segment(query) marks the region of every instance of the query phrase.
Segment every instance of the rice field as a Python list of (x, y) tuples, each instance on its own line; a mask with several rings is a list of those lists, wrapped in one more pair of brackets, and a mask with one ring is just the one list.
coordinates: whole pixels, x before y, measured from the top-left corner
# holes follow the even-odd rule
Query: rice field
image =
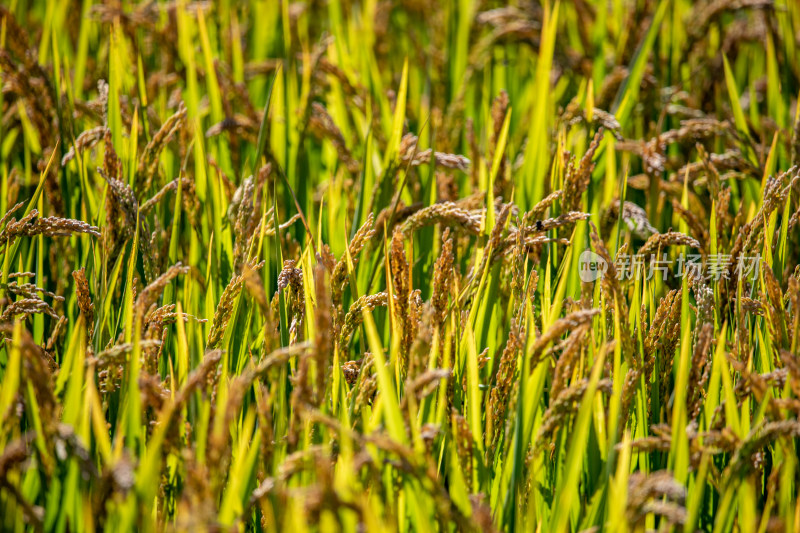
[(0, 531), (273, 531), (800, 532), (800, 5), (794, 0), (464, 0), (242, 0), (187, 1), (1, 0), (0, 13)]

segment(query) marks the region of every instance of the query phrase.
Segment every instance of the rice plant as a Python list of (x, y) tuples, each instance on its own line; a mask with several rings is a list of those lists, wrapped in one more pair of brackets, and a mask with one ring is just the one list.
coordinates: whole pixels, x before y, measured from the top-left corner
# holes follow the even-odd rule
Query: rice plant
[(2, 0), (0, 15), (0, 531), (800, 531), (800, 5), (794, 0), (454, 0), (174, 1)]

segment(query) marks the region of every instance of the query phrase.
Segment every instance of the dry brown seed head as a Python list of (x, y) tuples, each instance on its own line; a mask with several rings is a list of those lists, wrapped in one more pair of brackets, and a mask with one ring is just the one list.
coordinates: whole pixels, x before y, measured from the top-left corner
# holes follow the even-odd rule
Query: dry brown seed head
[(696, 340), (691, 362), (689, 381), (690, 391), (687, 397), (687, 410), (691, 419), (695, 419), (700, 413), (705, 395), (705, 387), (710, 375), (711, 365), (709, 362), (709, 354), (713, 341), (713, 324), (709, 322), (705, 322), (701, 328)]
[(147, 309), (156, 302), (162, 292), (170, 282), (180, 274), (187, 274), (189, 271), (189, 267), (185, 267), (180, 262), (170, 267), (167, 271), (152, 282), (140, 292), (136, 300), (135, 308), (142, 317)]
[(565, 213), (557, 217), (543, 220), (538, 220), (520, 229), (527, 235), (533, 233), (543, 233), (555, 228), (562, 226), (569, 225), (581, 220), (586, 220), (590, 217), (589, 213), (575, 211)]
[(139, 159), (137, 170), (137, 187), (141, 187), (145, 190), (149, 189), (156, 171), (159, 154), (175, 134), (179, 132), (186, 120), (187, 112), (185, 105), (181, 102), (176, 113), (170, 116), (162, 125), (146, 146), (142, 154)]
[(106, 175), (109, 179), (120, 180), (122, 177), (122, 162), (114, 149), (112, 142), (111, 130), (106, 128), (104, 132), (105, 151), (104, 164), (103, 169)]
[[(357, 265), (360, 252), (373, 237), (376, 233), (373, 227), (374, 219), (373, 214), (369, 213), (365, 222), (357, 231), (348, 248), (354, 267)], [(348, 281), (348, 273), (347, 256), (342, 256), (334, 267), (331, 277), (332, 303), (336, 306), (340, 305), (342, 295), (345, 285)]]
[(379, 306), (384, 306), (388, 305), (388, 296), (386, 292), (381, 292), (376, 294), (363, 296), (352, 303), (342, 325), (339, 341), (340, 347), (345, 348), (349, 342), (350, 337), (355, 330), (363, 321), (363, 310), (366, 309), (370, 311)]
[(495, 449), (500, 439), (510, 394), (513, 384), (513, 380), (516, 370), (517, 360), (523, 346), (523, 333), (517, 324), (515, 319), (512, 319), (507, 342), (502, 353), (495, 378), (495, 384), (491, 391), (487, 408), (487, 435), (491, 435), (491, 450)]
[(431, 300), (434, 312), (433, 320), (435, 326), (441, 326), (445, 319), (448, 296), (453, 276), (453, 265), (454, 261), (453, 250), (453, 241), (450, 235), (449, 228), (446, 228), (442, 237), (442, 249), (434, 267), (433, 294)]
[(64, 155), (61, 161), (61, 166), (66, 166), (66, 164), (76, 156), (76, 152), (79, 153), (91, 148), (106, 137), (108, 129), (104, 126), (99, 126), (82, 132), (76, 139), (74, 145), (70, 147), (69, 151)]
[(0, 220), (0, 228), (4, 228), (9, 222), (9, 220), (14, 220), (16, 219), (11, 219), (12, 215), (17, 211), (22, 208), (25, 204), (24, 202), (19, 202), (8, 210), (3, 216)]
[(315, 338), (316, 386), (315, 402), (317, 406), (322, 405), (326, 395), (327, 376), (329, 372), (330, 360), (332, 360), (334, 347), (333, 338), (332, 305), (329, 287), (326, 281), (327, 271), (322, 263), (318, 262), (315, 267), (314, 274), (316, 304), (314, 318)]
[(221, 296), (214, 315), (211, 328), (207, 340), (207, 349), (212, 350), (218, 348), (219, 344), (222, 340), (229, 321), (232, 315), (235, 301), (241, 291), (243, 284), (243, 277), (240, 275), (236, 275), (231, 280), (224, 290)]
[(359, 361), (348, 361), (343, 364), (341, 368), (346, 381), (350, 387), (354, 386), (356, 384), (360, 370)]
[(468, 232), (475, 235), (479, 234), (480, 230), (480, 216), (457, 207), (453, 202), (444, 202), (427, 207), (422, 209), (411, 216), (401, 225), (400, 230), (405, 236), (410, 236), (418, 229), (425, 226), (437, 223), (443, 223), (448, 225), (462, 228)]
[(49, 304), (37, 298), (25, 298), (9, 303), (0, 317), (0, 323), (11, 321), (16, 316), (20, 315), (45, 314), (57, 320), (61, 318), (55, 312)]
[[(588, 388), (589, 384), (589, 379), (582, 379), (580, 382), (562, 390), (558, 397), (554, 399), (548, 407), (543, 416), (539, 431), (536, 438), (535, 450), (540, 450), (546, 445), (554, 431), (564, 422), (566, 418), (576, 411)], [(598, 381), (597, 390), (607, 393), (611, 393), (612, 382), (609, 378)]]
[(577, 168), (571, 165), (569, 167), (564, 181), (562, 206), (565, 211), (574, 211), (579, 209), (582, 196), (589, 184), (594, 166), (592, 159), (598, 147), (604, 131), (601, 126), (598, 130), (581, 160)]
[(439, 152), (434, 152), (431, 148), (420, 151), (417, 150), (417, 144), (418, 138), (412, 134), (408, 133), (402, 139), (398, 152), (401, 161), (408, 163), (412, 166), (418, 166), (428, 164), (433, 159), (437, 166), (443, 167), (449, 169), (456, 169), (465, 172), (469, 170), (471, 162), (468, 158), (462, 155)]
[(0, 243), (8, 244), (14, 241), (17, 237), (42, 235), (49, 236), (69, 236), (75, 233), (84, 233), (96, 236), (100, 235), (98, 228), (78, 220), (51, 217), (37, 218), (39, 214), (38, 210), (34, 209), (18, 221), (13, 218), (6, 221), (6, 225), (0, 233)]
[(558, 339), (562, 334), (583, 324), (589, 323), (596, 315), (600, 313), (600, 309), (594, 308), (575, 311), (564, 317), (557, 320), (545, 331), (536, 340), (531, 351), (532, 358), (531, 369), (533, 365), (539, 358), (550, 343)]
[(466, 481), (468, 492), (472, 492), (472, 460), (473, 436), (471, 432), (466, 418), (453, 409), (451, 415), (454, 434), (454, 439), (456, 443), (458, 458), (464, 473), (464, 480)]
[(639, 254), (647, 256), (663, 249), (668, 246), (678, 246), (683, 245), (690, 246), (694, 248), (701, 249), (700, 243), (695, 239), (689, 236), (679, 232), (667, 232), (667, 233), (652, 235), (639, 250)]
[(548, 209), (557, 199), (561, 198), (563, 194), (563, 190), (559, 189), (551, 193), (536, 204), (534, 206), (527, 214), (527, 219), (539, 220), (543, 218)]
[(85, 324), (87, 325), (87, 339), (93, 338), (94, 328), (94, 306), (91, 299), (88, 282), (85, 275), (85, 269), (82, 268), (71, 273), (76, 283), (77, 301), (79, 308), (84, 317)]
[(176, 190), (180, 184), (184, 195), (185, 194), (192, 192), (194, 183), (187, 178), (177, 178), (168, 183), (163, 187), (154, 195), (140, 206), (139, 211), (141, 214), (145, 214), (151, 210), (168, 192)]

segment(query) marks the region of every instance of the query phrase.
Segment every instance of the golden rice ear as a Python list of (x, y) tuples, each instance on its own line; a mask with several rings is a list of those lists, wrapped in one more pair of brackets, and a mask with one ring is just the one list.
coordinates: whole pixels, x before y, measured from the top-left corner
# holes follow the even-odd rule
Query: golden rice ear
[(411, 272), (406, 256), (403, 234), (395, 228), (391, 243), (389, 259), (395, 306), (395, 318), (398, 322), (398, 326), (402, 336), (399, 355), (404, 376), (407, 369), (407, 359), (408, 351), (413, 340), (415, 327), (412, 318), (409, 314), (409, 301), (412, 289), (411, 284)]
[(154, 195), (145, 202), (140, 205), (139, 211), (142, 215), (146, 214), (156, 206), (169, 192), (176, 191), (179, 186), (185, 191), (185, 194), (190, 194), (194, 184), (192, 181), (187, 178), (176, 178), (165, 185)]
[(146, 286), (139, 294), (136, 300), (135, 306), (138, 313), (143, 316), (145, 311), (154, 304), (168, 284), (179, 275), (189, 273), (189, 267), (185, 267), (179, 262), (171, 267), (163, 274)]
[(372, 402), (377, 392), (377, 387), (378, 381), (377, 374), (374, 370), (374, 360), (373, 355), (369, 352), (365, 352), (359, 368), (359, 375), (357, 379), (357, 387), (350, 390), (351, 397), (355, 391), (354, 409), (357, 414), (366, 406)]
[(158, 160), (160, 154), (173, 137), (177, 135), (184, 126), (187, 115), (187, 110), (183, 102), (178, 105), (178, 110), (166, 120), (145, 147), (144, 151), (139, 159), (136, 178), (136, 188), (139, 190), (149, 190), (155, 177)]
[(13, 318), (20, 316), (24, 317), (35, 314), (44, 314), (58, 320), (60, 317), (49, 304), (44, 301), (37, 298), (23, 298), (7, 305), (0, 316), (0, 323), (10, 322)]
[(289, 292), (288, 304), (291, 311), (289, 331), (291, 344), (295, 343), (297, 339), (304, 321), (306, 308), (305, 301), (305, 291), (302, 268), (295, 267), (297, 261), (286, 258), (282, 269), (278, 276), (278, 291), (288, 288)]
[(371, 311), (378, 307), (388, 306), (388, 295), (385, 291), (371, 295), (366, 295), (361, 297), (351, 304), (350, 308), (343, 321), (339, 338), (339, 343), (340, 349), (347, 349), (351, 336), (359, 325), (360, 326), (363, 320), (363, 310)]
[[(686, 522), (686, 510), (684, 506), (686, 497), (686, 488), (674, 478), (671, 472), (664, 470), (654, 472), (649, 475), (638, 473), (631, 475), (628, 488), (628, 499), (626, 507), (626, 520), (633, 525), (642, 525), (649, 514), (656, 514), (667, 523), (673, 525), (679, 525)], [(660, 502), (654, 505), (650, 500), (656, 500)]]
[(76, 139), (74, 145), (70, 146), (68, 152), (62, 157), (61, 162), (62, 167), (67, 165), (67, 163), (76, 157), (76, 153), (81, 153), (92, 148), (98, 143), (106, 138), (108, 130), (105, 126), (98, 126), (81, 133)]
[(113, 145), (111, 131), (106, 128), (104, 132), (104, 154), (103, 169), (108, 180), (121, 180), (122, 176), (122, 162), (115, 150)]
[(322, 405), (327, 395), (328, 376), (330, 372), (334, 348), (332, 306), (330, 290), (327, 280), (328, 275), (325, 266), (319, 261), (315, 266), (314, 275), (316, 304), (314, 318), (315, 335), (314, 340), (314, 357), (316, 365), (316, 377), (314, 403), (318, 407)]
[(556, 200), (562, 197), (564, 191), (560, 189), (551, 193), (536, 204), (534, 206), (526, 215), (528, 220), (535, 220), (542, 219), (545, 215), (547, 211)]
[(233, 305), (236, 298), (241, 291), (243, 280), (241, 274), (233, 277), (224, 290), (215, 311), (211, 327), (206, 342), (207, 349), (212, 350), (218, 348), (233, 312)]
[(445, 202), (443, 203), (435, 204), (420, 210), (412, 215), (401, 225), (400, 230), (404, 236), (409, 236), (422, 227), (438, 223), (443, 223), (455, 228), (460, 228), (471, 234), (476, 235), (480, 233), (480, 218), (478, 215), (460, 208), (455, 204), (451, 202)]
[(671, 246), (688, 246), (700, 250), (701, 246), (697, 240), (685, 234), (678, 232), (668, 232), (666, 233), (656, 234), (650, 237), (646, 242), (639, 250), (638, 254), (644, 256), (648, 256), (659, 251), (664, 251), (665, 248)]
[(442, 246), (440, 254), (435, 264), (433, 279), (433, 292), (431, 300), (434, 312), (433, 317), (434, 327), (439, 327), (444, 323), (450, 288), (453, 277), (454, 254), (453, 251), (453, 240), (450, 234), (450, 229), (446, 228), (442, 236)]
[(473, 445), (474, 439), (468, 423), (466, 419), (454, 409), (451, 412), (451, 422), (454, 434), (453, 437), (456, 446), (459, 463), (464, 472), (464, 478), (468, 492), (472, 492), (473, 478)]
[(531, 368), (533, 368), (535, 363), (540, 359), (548, 345), (566, 332), (571, 330), (583, 324), (590, 323), (594, 317), (600, 313), (600, 309), (594, 308), (575, 311), (564, 317), (557, 320), (535, 340), (530, 351), (530, 356), (532, 361)]
[(88, 283), (85, 274), (85, 267), (78, 270), (73, 271), (72, 275), (76, 283), (77, 299), (78, 306), (84, 317), (84, 322), (87, 326), (87, 340), (92, 340), (94, 332), (94, 306), (92, 301)]
[(713, 334), (714, 330), (713, 323), (707, 322), (703, 324), (696, 337), (690, 368), (690, 375), (688, 381), (691, 388), (689, 394), (687, 394), (687, 410), (690, 419), (694, 420), (699, 416), (705, 396), (705, 390), (711, 371), (711, 364), (709, 360), (709, 355), (714, 341)]
[(21, 27), (13, 13), (3, 4), (0, 8), (0, 24), (4, 27), (6, 32), (5, 43), (10, 52), (20, 60), (31, 66), (33, 60), (29, 55), (30, 38), (27, 31)]
[[(576, 411), (586, 391), (589, 384), (589, 380), (585, 378), (567, 388), (563, 389), (550, 405), (542, 418), (542, 422), (534, 446), (534, 451), (540, 451), (545, 447), (549, 445), (549, 441), (552, 435), (561, 424), (571, 415)], [(602, 379), (597, 386), (598, 390), (603, 391), (608, 394), (612, 389), (613, 385), (611, 379)]]
[(575, 365), (580, 363), (579, 359), (585, 350), (585, 343), (587, 335), (591, 329), (589, 324), (583, 324), (571, 332), (563, 343), (561, 352), (556, 362), (553, 375), (553, 382), (551, 388), (551, 393), (554, 397), (558, 397), (562, 389), (566, 387), (573, 374)]
[[(349, 245), (348, 252), (353, 262), (354, 267), (358, 264), (360, 253), (374, 237), (376, 233), (374, 227), (374, 217), (372, 213), (369, 213), (366, 220), (355, 234)], [(341, 303), (342, 296), (345, 286), (349, 282), (348, 271), (347, 258), (345, 253), (339, 260), (334, 267), (331, 276), (332, 304), (338, 307)]]
[(524, 331), (520, 329), (515, 320), (512, 319), (511, 328), (494, 377), (494, 385), (491, 390), (487, 407), (487, 435), (489, 439), (489, 456), (492, 456), (505, 430), (505, 421), (512, 390), (518, 386), (518, 380), (515, 380), (517, 360), (524, 346)]
[(596, 133), (583, 157), (581, 159), (577, 168), (570, 164), (568, 167), (563, 189), (562, 207), (564, 211), (575, 211), (580, 209), (582, 196), (588, 187), (595, 164), (591, 161), (598, 149), (604, 130), (601, 126)]

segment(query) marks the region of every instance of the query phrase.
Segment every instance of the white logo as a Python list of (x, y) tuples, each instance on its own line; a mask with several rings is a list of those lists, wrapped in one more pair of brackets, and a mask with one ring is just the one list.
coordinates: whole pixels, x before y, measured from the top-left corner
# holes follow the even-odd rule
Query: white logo
[(608, 268), (608, 264), (604, 258), (588, 249), (579, 256), (579, 266), (580, 264), (579, 275), (580, 279), (584, 282), (592, 282), (604, 276)]

